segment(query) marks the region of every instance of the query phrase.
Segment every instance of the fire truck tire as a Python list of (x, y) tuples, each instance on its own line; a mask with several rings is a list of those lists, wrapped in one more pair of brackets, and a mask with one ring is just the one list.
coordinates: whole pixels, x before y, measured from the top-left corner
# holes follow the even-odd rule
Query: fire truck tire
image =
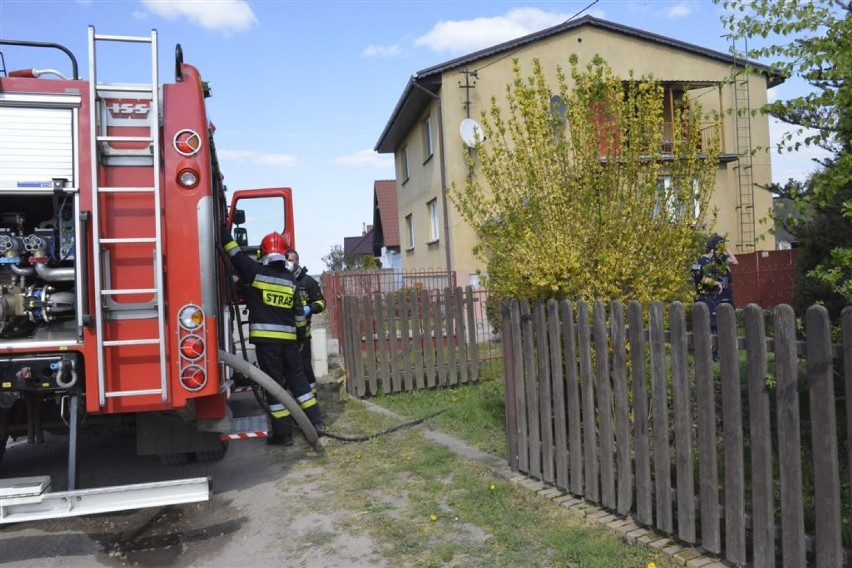
[(180, 465), (185, 464), (189, 462), (191, 454), (186, 452), (181, 453), (163, 454), (158, 455), (161, 463), (165, 465)]
[(196, 461), (200, 462), (217, 461), (223, 459), (227, 452), (229, 445), (227, 441), (221, 441), (219, 449), (209, 450), (195, 452)]
[(7, 414), (7, 409), (0, 409), (0, 463), (2, 463), (3, 458), (9, 437), (6, 426)]

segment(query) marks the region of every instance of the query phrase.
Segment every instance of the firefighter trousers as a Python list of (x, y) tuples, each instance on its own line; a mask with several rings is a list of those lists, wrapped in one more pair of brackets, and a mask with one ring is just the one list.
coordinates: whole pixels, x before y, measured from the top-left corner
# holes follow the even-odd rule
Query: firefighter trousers
[(316, 378), (312, 366), (312, 357), (311, 336), (306, 337), (300, 337), (298, 341), (303, 369), (312, 391), (316, 394), (317, 388)]
[[(283, 388), (287, 388), (311, 422), (318, 430), (323, 428), (318, 400), (312, 390), (302, 367), (302, 362), (296, 341), (273, 341), (255, 343), (257, 357), (260, 368)], [(272, 414), (272, 437), (281, 437), (289, 435), (295, 427), (295, 423), (289, 411), (278, 401), (268, 396), (270, 413)]]

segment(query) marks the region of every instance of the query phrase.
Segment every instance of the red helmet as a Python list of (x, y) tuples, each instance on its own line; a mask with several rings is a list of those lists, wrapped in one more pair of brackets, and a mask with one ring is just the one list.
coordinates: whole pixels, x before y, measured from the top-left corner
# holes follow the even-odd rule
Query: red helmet
[(288, 247), (285, 237), (277, 232), (274, 232), (267, 235), (262, 239), (260, 247), (261, 258), (262, 257), (272, 254), (277, 254), (284, 255)]

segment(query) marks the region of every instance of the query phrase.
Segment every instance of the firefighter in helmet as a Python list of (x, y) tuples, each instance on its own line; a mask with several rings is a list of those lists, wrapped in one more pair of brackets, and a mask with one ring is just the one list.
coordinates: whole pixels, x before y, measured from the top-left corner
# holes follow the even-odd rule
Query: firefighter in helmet
[(308, 378), (313, 393), (317, 393), (316, 380), (312, 365), (311, 334), (311, 323), (312, 315), (322, 313), (327, 306), (321, 290), (316, 280), (307, 273), (307, 268), (299, 264), (299, 255), (297, 251), (290, 248), (287, 252), (287, 259), (289, 263), (289, 267), (295, 276), (299, 291), (302, 300), (305, 319), (297, 324), (297, 335), (304, 372)]
[[(247, 302), (249, 313), (249, 339), (255, 346), (259, 368), (282, 386), (288, 388), (320, 435), (323, 430), (319, 405), (303, 370), (297, 342), (297, 326), (304, 321), (304, 309), (295, 279), (287, 266), (285, 253), (288, 246), (285, 239), (280, 233), (270, 233), (263, 238), (260, 247), (260, 264), (245, 254), (233, 239), (223, 247), (242, 282), (246, 285)], [(272, 418), (272, 434), (268, 439), (269, 444), (292, 445), (293, 418), (283, 404), (273, 400), (269, 407)]]

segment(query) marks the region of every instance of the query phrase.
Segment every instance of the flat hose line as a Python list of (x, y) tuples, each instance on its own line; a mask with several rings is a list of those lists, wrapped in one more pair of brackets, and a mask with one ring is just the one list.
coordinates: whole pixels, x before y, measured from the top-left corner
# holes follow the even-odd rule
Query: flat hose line
[(346, 436), (335, 434), (325, 431), (320, 435), (333, 439), (346, 442), (359, 442), (371, 440), (394, 432), (407, 427), (415, 426), (427, 420), (435, 417), (449, 410), (449, 408), (444, 408), (420, 418), (407, 422), (398, 425), (383, 431), (368, 435), (360, 436)]
[(219, 352), (220, 358), (225, 364), (240, 372), (258, 385), (264, 388), (270, 395), (281, 403), (288, 409), (310, 444), (318, 451), (322, 451), (322, 446), (319, 441), (320, 436), (346, 442), (356, 442), (367, 441), (399, 430), (408, 427), (412, 427), (446, 412), (450, 408), (445, 408), (408, 422), (403, 423), (383, 431), (368, 435), (358, 436), (347, 436), (335, 434), (325, 431), (320, 435), (293, 397), (265, 373), (247, 361), (233, 354), (220, 350)]

